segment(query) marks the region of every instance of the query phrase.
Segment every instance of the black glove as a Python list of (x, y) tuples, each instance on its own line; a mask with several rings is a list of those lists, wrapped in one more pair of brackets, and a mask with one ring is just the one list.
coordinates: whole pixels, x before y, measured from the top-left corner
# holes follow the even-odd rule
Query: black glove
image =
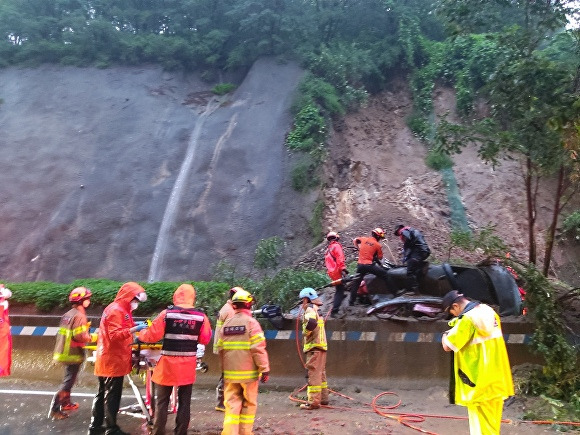
[(260, 380), (263, 384), (264, 383), (268, 382), (269, 378), (269, 372), (263, 372), (261, 375)]

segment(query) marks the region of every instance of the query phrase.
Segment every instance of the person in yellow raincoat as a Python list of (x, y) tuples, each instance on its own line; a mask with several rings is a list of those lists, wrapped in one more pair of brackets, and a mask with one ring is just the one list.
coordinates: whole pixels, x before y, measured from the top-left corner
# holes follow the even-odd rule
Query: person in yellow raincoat
[(514, 391), (510, 365), (502, 332), (500, 319), (497, 313), (489, 306), (466, 298), (454, 289), (444, 296), (442, 304), (444, 310), (455, 316), (449, 323), (452, 328), (443, 334), (442, 344), (445, 351), (454, 352), (455, 403), (467, 407), (468, 411), (470, 435), (492, 435), (499, 434), (504, 400), (513, 395)]

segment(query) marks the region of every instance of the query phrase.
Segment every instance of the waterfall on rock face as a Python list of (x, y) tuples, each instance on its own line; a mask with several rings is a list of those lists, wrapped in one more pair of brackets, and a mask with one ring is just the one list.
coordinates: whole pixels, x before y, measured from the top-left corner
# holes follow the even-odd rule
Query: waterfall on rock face
[(170, 230), (174, 222), (175, 217), (182, 194), (196, 151), (203, 125), (208, 117), (218, 106), (215, 101), (210, 101), (207, 105), (204, 111), (198, 118), (195, 124), (184, 159), (169, 198), (163, 217), (152, 257), (148, 278), (149, 283), (159, 281), (160, 277), (160, 269), (162, 264), (165, 251)]

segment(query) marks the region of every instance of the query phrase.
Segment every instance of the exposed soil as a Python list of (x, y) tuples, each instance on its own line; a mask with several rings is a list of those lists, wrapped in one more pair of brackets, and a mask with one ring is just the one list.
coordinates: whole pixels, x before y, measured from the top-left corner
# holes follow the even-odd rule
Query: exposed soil
[[(392, 262), (401, 262), (397, 252), (401, 242), (391, 233), (396, 224), (401, 223), (421, 229), (432, 250), (431, 262), (459, 260), (475, 263), (483, 259), (482, 254), (465, 252), (455, 249), (449, 252), (451, 227), (449, 206), (445, 186), (440, 173), (427, 167), (425, 161), (428, 150), (424, 143), (417, 139), (406, 125), (406, 119), (412, 112), (412, 103), (406, 81), (394, 80), (389, 89), (371, 98), (365, 107), (336, 124), (331, 136), (324, 197), (326, 205), (324, 230), (335, 230), (340, 232), (348, 263), (356, 260), (356, 253), (350, 240), (358, 235), (369, 235), (372, 228), (379, 225), (387, 231), (384, 253)], [(495, 168), (483, 163), (473, 147), (467, 147), (462, 153), (453, 157), (455, 174), (470, 227), (476, 231), (493, 224), (496, 234), (510, 247), (512, 257), (527, 260), (527, 227), (525, 197), (520, 163), (517, 159), (505, 160)], [(557, 276), (578, 286), (577, 254), (573, 245), (560, 236), (554, 250), (553, 271)], [(543, 252), (544, 236), (553, 197), (553, 183), (549, 180), (540, 186), (537, 230), (539, 252)], [(434, 94), (435, 111), (439, 116), (455, 110), (455, 96), (452, 89), (440, 88)], [(301, 260), (323, 268), (323, 243), (305, 255)]]

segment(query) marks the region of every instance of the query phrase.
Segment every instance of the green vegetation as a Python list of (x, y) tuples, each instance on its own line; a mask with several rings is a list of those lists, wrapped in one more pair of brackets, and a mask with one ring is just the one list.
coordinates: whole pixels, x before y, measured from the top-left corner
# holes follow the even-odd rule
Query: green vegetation
[(453, 161), (449, 155), (440, 151), (436, 149), (430, 149), (426, 157), (426, 162), (427, 166), (433, 169), (438, 170), (449, 168), (453, 167)]
[(216, 85), (212, 88), (212, 92), (217, 95), (224, 95), (233, 91), (236, 87), (237, 86), (231, 83), (221, 83)]
[[(262, 55), (299, 61), (307, 71), (293, 106), (294, 123), (285, 144), (301, 157), (292, 174), (293, 188), (303, 192), (320, 185), (319, 169), (326, 156), (326, 144), (333, 120), (364, 105), (369, 94), (384, 90), (393, 76), (407, 77), (413, 97), (413, 112), (406, 121), (413, 132), (428, 144), (436, 143), (427, 156), (427, 165), (444, 171), (452, 165), (447, 154), (457, 153), (468, 144), (476, 144), (482, 159), (496, 166), (504, 157), (522, 157), (527, 206), (529, 259), (519, 274), (527, 282), (529, 311), (537, 326), (533, 347), (546, 358), (546, 366), (529, 381), (527, 392), (545, 395), (553, 408), (563, 400), (579, 409), (578, 378), (571, 369), (576, 352), (567, 344), (554, 287), (534, 269), (537, 261), (536, 234), (537, 186), (547, 175), (557, 179), (553, 219), (547, 231), (542, 275), (547, 276), (559, 215), (577, 189), (580, 178), (580, 108), (578, 67), (580, 56), (578, 31), (565, 31), (566, 17), (579, 10), (568, 2), (538, 2), (527, 0), (440, 0), (428, 5), (422, 0), (305, 1), (301, 0), (213, 0), (146, 2), (90, 1), (3, 0), (0, 4), (0, 66), (34, 66), (44, 63), (105, 68), (112, 65), (158, 64), (169, 70), (198, 71), (205, 80), (216, 82), (222, 71), (244, 70)], [(213, 313), (223, 302), (223, 293), (232, 285), (242, 285), (255, 294), (259, 302), (275, 301), (290, 306), (301, 287), (325, 284), (327, 277), (317, 272), (285, 269), (258, 282), (236, 276), (235, 267), (222, 262), (216, 269), (217, 281), (194, 283), (198, 290), (198, 304)], [(64, 306), (69, 289), (85, 283), (95, 291), (95, 302), (103, 306), (112, 300), (121, 283), (105, 280), (80, 280), (68, 285), (49, 283), (10, 283), (16, 303), (34, 303), (42, 311)], [(449, 249), (482, 249), (486, 257), (503, 256), (507, 249), (489, 227), (474, 235), (456, 227)], [(433, 118), (433, 91), (440, 82), (456, 89), (456, 111), (462, 118), (462, 124), (451, 123), (446, 116), (438, 121)], [(266, 270), (277, 267), (284, 247), (280, 238), (262, 239), (255, 254), (255, 267)], [(144, 284), (151, 296), (141, 310), (158, 309), (169, 303), (177, 283)], [(563, 230), (578, 237), (580, 219), (576, 211), (564, 219)], [(323, 206), (317, 203), (309, 226), (315, 238), (321, 231), (319, 224)], [(212, 90), (219, 96), (234, 89), (233, 84), (221, 83)], [(475, 110), (482, 99), (487, 103), (484, 111)]]
[(576, 241), (580, 241), (580, 210), (578, 210), (565, 217), (562, 227), (563, 232), (568, 234), (572, 236)]
[[(212, 318), (223, 304), (228, 290), (234, 285), (241, 286), (253, 294), (258, 305), (270, 302), (281, 304), (286, 310), (295, 304), (299, 291), (306, 286), (318, 287), (328, 282), (328, 277), (322, 272), (303, 269), (282, 269), (271, 277), (266, 277), (261, 282), (235, 276), (235, 270), (226, 264), (221, 264), (221, 272), (229, 270), (228, 278), (232, 281), (185, 281), (194, 286), (197, 292), (196, 306), (202, 309)], [(13, 295), (10, 301), (13, 306), (32, 305), (40, 312), (64, 312), (68, 306), (68, 296), (73, 287), (84, 286), (90, 288), (93, 293), (92, 301), (94, 306), (104, 307), (113, 301), (122, 283), (117, 281), (102, 279), (82, 279), (66, 284), (47, 282), (5, 282), (6, 286), (12, 290)], [(148, 316), (160, 311), (172, 303), (172, 294), (182, 282), (162, 282), (150, 283), (140, 282), (147, 292), (148, 300), (140, 305), (136, 312), (137, 316)]]
[(259, 269), (273, 269), (278, 265), (279, 259), (282, 255), (281, 251), (286, 243), (279, 237), (275, 236), (270, 238), (260, 240), (256, 249), (254, 259), (254, 266)]
[(514, 265), (523, 281), (527, 292), (525, 301), (535, 325), (531, 346), (534, 352), (542, 355), (545, 361), (543, 365), (532, 372), (531, 376), (522, 387), (525, 393), (536, 395), (541, 395), (553, 405), (552, 412), (555, 418), (567, 417), (577, 421), (580, 417), (580, 373), (577, 366), (578, 358), (577, 350), (567, 339), (568, 329), (562, 315), (566, 304), (571, 298), (580, 296), (579, 289), (569, 289), (564, 286), (553, 283), (547, 280), (543, 274), (532, 266)]

